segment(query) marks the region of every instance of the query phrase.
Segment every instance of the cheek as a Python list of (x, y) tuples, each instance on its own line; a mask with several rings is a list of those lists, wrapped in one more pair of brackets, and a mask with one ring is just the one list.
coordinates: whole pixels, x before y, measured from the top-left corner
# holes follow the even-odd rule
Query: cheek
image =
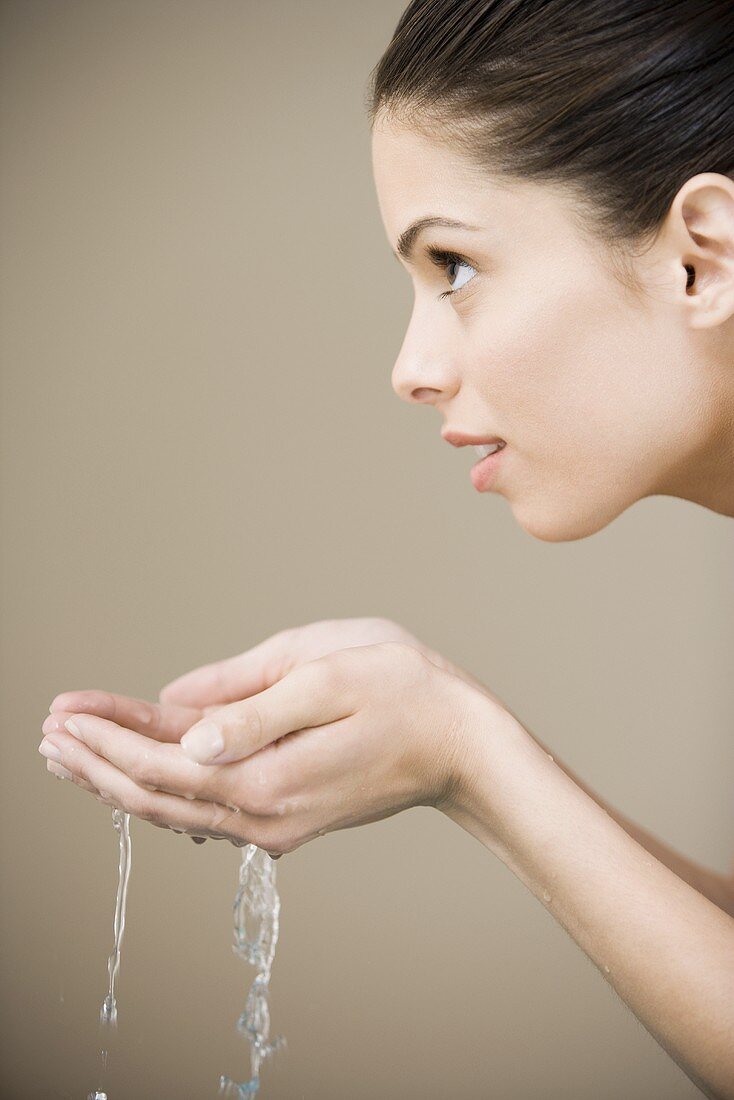
[(654, 491), (655, 480), (670, 451), (666, 425), (682, 403), (680, 387), (671, 395), (670, 348), (664, 345), (651, 319), (621, 300), (617, 288), (590, 276), (565, 282), (526, 284), (524, 296), (514, 295), (493, 308), (475, 345), (476, 362), (483, 362), (474, 375), (491, 425), (514, 449), (508, 457), (506, 478), (497, 487), (509, 501), (518, 522), (532, 534), (551, 541), (583, 537), (601, 528), (637, 499)]
[(662, 336), (654, 319), (641, 309), (634, 311), (608, 279), (582, 273), (575, 279), (551, 283), (549, 278), (535, 285), (525, 281), (523, 296), (516, 293), (493, 305), (475, 340), (476, 361), (484, 364), (475, 372), (486, 403), (494, 411), (497, 431), (530, 457), (560, 455), (569, 451), (594, 452), (623, 448), (635, 441), (657, 438), (659, 426), (689, 397), (684, 378), (675, 378), (673, 338)]

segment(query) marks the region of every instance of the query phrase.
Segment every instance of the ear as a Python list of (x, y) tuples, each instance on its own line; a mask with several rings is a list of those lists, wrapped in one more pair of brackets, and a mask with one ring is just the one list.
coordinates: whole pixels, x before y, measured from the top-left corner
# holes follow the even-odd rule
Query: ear
[(734, 181), (721, 173), (699, 173), (688, 179), (675, 196), (667, 218), (676, 253), (677, 280), (689, 314), (689, 325), (694, 328), (708, 328), (721, 324), (734, 315)]

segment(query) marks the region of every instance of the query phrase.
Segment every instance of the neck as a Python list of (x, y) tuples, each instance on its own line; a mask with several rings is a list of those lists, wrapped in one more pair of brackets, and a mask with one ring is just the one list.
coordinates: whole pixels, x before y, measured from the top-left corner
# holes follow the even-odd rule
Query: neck
[(663, 495), (673, 495), (701, 505), (717, 513), (734, 518), (734, 368), (729, 368), (728, 377), (733, 380), (729, 385), (728, 400), (716, 400), (717, 415), (712, 414), (710, 432), (694, 451), (687, 453), (681, 466), (676, 470), (674, 478), (669, 487), (663, 489)]

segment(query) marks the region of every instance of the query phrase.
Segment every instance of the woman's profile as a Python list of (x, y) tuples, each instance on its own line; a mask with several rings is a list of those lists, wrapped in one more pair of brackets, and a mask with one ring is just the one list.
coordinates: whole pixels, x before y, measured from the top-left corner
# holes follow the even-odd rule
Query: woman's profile
[[(502, 496), (519, 526), (541, 542), (564, 542), (592, 537), (637, 502), (654, 495), (675, 496), (734, 519), (734, 8), (721, 0), (587, 0), (412, 0), (370, 77), (367, 103), (376, 196), (389, 247), (412, 281), (415, 301), (391, 379), (399, 399), (429, 408), (447, 445), (478, 448), (471, 478), (476, 491)], [(578, 944), (646, 1029), (706, 1096), (734, 1100), (734, 878), (699, 866), (624, 817), (580, 780), (488, 687), (393, 621), (378, 617), (322, 620), (278, 632), (247, 651), (188, 672), (164, 687), (156, 703), (95, 690), (59, 693), (43, 726), (49, 767), (116, 807), (163, 827), (260, 846), (276, 858), (330, 831), (372, 823), (416, 805), (432, 806), (456, 822), (510, 869)]]

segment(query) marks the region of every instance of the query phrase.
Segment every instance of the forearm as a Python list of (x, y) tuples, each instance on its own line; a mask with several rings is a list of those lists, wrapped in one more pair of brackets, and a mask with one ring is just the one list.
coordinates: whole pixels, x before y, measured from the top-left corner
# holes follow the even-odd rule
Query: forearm
[(560, 768), (519, 723), (512, 721), (479, 735), (469, 751), (460, 802), (443, 811), (495, 853), (544, 904), (592, 960), (645, 1027), (702, 1091), (718, 1100), (734, 1100), (734, 920), (646, 850)]
[[(633, 822), (612, 806), (571, 770), (565, 763), (555, 756), (554, 762), (578, 786), (601, 807), (634, 839), (657, 859), (690, 885), (727, 913), (734, 917), (734, 876), (728, 878), (722, 874), (700, 866)], [(493, 700), (499, 702), (490, 691), (467, 672), (463, 678)], [(546, 753), (551, 751), (537, 736), (525, 727), (526, 731)]]
[[(656, 858), (682, 879), (730, 915), (734, 917), (734, 880), (707, 868), (702, 867), (678, 852), (664, 842), (629, 819), (605, 800), (578, 776), (562, 761), (555, 757), (555, 763), (588, 795), (634, 839)], [(532, 738), (546, 751), (546, 747), (531, 733)]]

